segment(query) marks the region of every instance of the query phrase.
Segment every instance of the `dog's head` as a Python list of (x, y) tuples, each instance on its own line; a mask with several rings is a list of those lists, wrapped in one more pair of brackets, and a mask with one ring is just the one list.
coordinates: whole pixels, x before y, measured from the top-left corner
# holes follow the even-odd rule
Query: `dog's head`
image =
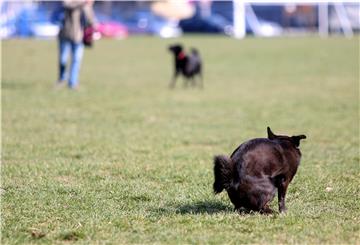
[(170, 45), (168, 49), (169, 49), (169, 51), (176, 55), (177, 55), (183, 51), (183, 46), (180, 44), (172, 44), (174, 45)]
[(290, 142), (296, 147), (299, 147), (300, 143), (300, 140), (305, 139), (306, 139), (306, 136), (304, 135), (290, 136), (280, 135), (276, 135), (271, 131), (270, 127), (267, 127), (267, 132), (269, 141), (270, 140), (282, 140)]

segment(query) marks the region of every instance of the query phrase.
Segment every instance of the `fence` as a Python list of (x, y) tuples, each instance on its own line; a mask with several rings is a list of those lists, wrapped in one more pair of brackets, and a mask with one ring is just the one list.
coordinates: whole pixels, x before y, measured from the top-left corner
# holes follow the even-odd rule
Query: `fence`
[[(175, 37), (187, 33), (216, 33), (241, 38), (247, 35), (262, 36), (297, 35), (312, 34), (317, 33), (323, 36), (334, 34), (343, 34), (349, 37), (360, 30), (360, 6), (359, 2), (335, 3), (321, 3), (310, 1), (305, 2), (295, 1), (280, 1), (276, 3), (235, 0), (226, 2), (205, 0), (199, 1), (186, 1), (171, 0), (158, 2), (144, 1), (105, 1), (95, 2), (94, 8), (99, 25), (97, 26), (102, 37), (123, 38), (129, 35), (144, 34), (156, 35), (162, 37)], [(61, 2), (47, 1), (0, 1), (0, 35), (1, 39), (16, 37), (30, 37), (51, 38), (57, 35), (59, 27), (59, 23), (54, 14), (61, 9)]]

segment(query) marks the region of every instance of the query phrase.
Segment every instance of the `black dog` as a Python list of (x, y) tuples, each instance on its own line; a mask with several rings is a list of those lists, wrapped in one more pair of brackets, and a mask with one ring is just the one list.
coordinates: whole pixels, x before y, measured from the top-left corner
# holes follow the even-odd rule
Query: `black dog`
[(185, 54), (182, 45), (178, 44), (169, 46), (169, 50), (174, 54), (174, 74), (170, 83), (170, 88), (174, 88), (176, 82), (176, 78), (181, 74), (185, 77), (185, 86), (189, 85), (188, 84), (189, 80), (191, 80), (193, 86), (197, 85), (195, 80), (196, 76), (199, 76), (200, 84), (201, 88), (203, 88), (202, 69), (202, 62), (199, 54), (197, 50), (193, 48), (190, 54)]
[(279, 212), (286, 212), (285, 201), (285, 197), (288, 186), (295, 174), (300, 163), (301, 155), (299, 148), (300, 140), (306, 138), (306, 135), (290, 136), (274, 135), (269, 127), (267, 129), (268, 138), (256, 138), (243, 143), (233, 152), (230, 158), (223, 156), (216, 156), (214, 160), (214, 170), (215, 180), (213, 187), (215, 194), (222, 192), (224, 188), (227, 192), (231, 201), (235, 206), (236, 210), (243, 208), (264, 213), (272, 213), (273, 211), (268, 207), (274, 196), (277, 188), (278, 192)]

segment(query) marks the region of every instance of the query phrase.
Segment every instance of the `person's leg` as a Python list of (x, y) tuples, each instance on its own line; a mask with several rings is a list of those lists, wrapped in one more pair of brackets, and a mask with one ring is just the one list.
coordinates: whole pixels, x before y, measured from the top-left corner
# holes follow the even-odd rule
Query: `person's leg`
[(72, 59), (71, 70), (70, 75), (69, 84), (68, 84), (70, 88), (74, 88), (77, 87), (78, 83), (78, 77), (80, 69), (83, 53), (83, 44), (81, 43), (76, 43), (72, 42), (71, 44), (72, 54)]
[(59, 49), (59, 72), (58, 83), (60, 83), (66, 80), (66, 66), (70, 50), (70, 46), (71, 46), (69, 41), (63, 39), (59, 39), (58, 41)]

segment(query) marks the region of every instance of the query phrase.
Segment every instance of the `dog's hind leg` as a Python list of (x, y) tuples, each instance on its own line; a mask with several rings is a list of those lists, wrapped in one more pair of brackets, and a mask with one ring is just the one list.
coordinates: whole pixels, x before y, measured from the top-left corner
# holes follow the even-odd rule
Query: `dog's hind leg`
[(279, 211), (280, 213), (285, 212), (286, 212), (285, 199), (287, 189), (289, 182), (288, 180), (287, 182), (284, 176), (278, 176), (276, 179), (276, 186), (278, 189), (278, 199)]
[(203, 90), (204, 86), (203, 79), (202, 68), (200, 67), (198, 75), (199, 79), (200, 88), (202, 88)]

